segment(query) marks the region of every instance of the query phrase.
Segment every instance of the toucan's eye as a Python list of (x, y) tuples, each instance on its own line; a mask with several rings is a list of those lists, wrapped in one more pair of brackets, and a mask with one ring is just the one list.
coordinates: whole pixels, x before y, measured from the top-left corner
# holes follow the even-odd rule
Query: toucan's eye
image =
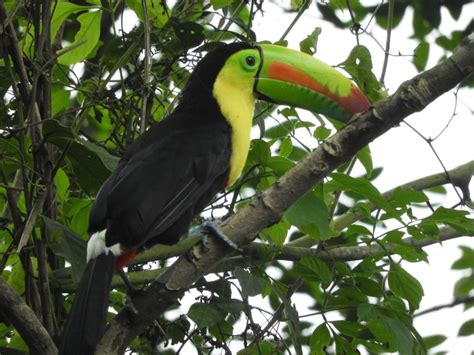
[(256, 64), (256, 60), (255, 57), (251, 56), (247, 56), (245, 60), (247, 65), (252, 67)]

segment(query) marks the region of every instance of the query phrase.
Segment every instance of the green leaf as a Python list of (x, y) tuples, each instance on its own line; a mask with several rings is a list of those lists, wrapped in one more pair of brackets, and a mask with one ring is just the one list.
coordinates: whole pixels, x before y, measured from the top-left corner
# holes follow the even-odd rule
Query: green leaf
[(427, 62), (429, 57), (430, 45), (426, 42), (421, 42), (416, 48), (414, 52), (413, 62), (415, 66), (418, 71), (423, 71), (426, 67)]
[(331, 338), (329, 330), (326, 324), (322, 323), (314, 330), (311, 336), (310, 341), (310, 346), (311, 354), (322, 355), (326, 354), (325, 347), (330, 344)]
[(319, 141), (323, 141), (330, 136), (332, 130), (324, 126), (318, 126), (314, 131), (313, 136)]
[(54, 181), (56, 188), (56, 195), (59, 201), (61, 201), (65, 200), (67, 195), (70, 184), (69, 178), (63, 169), (59, 168), (56, 173), (55, 178), (54, 176)]
[(311, 34), (307, 36), (304, 40), (300, 41), (300, 50), (305, 53), (307, 53), (311, 55), (314, 55), (317, 51), (317, 46), (318, 38), (321, 33), (321, 29), (320, 27), (316, 27)]
[(332, 272), (328, 267), (325, 262), (316, 257), (307, 256), (300, 259), (295, 265), (295, 271), (298, 275), (303, 277), (309, 280), (321, 282), (321, 286), (324, 288), (328, 287), (332, 281)]
[(343, 320), (339, 320), (337, 321), (332, 321), (331, 324), (341, 333), (345, 335), (353, 338), (357, 338), (361, 336), (361, 335), (366, 329), (367, 328), (359, 323)]
[(270, 147), (266, 141), (259, 139), (255, 139), (251, 141), (251, 143), (249, 153), (249, 159), (262, 164), (265, 165), (266, 162), (270, 159), (271, 155)]
[(462, 256), (452, 264), (451, 268), (455, 270), (471, 269), (474, 270), (474, 249), (470, 248), (467, 246), (461, 246), (459, 247), (462, 251)]
[(290, 225), (289, 227), (288, 223), (284, 220), (281, 221), (267, 228), (261, 232), (261, 235), (265, 236), (269, 236), (271, 240), (274, 244), (278, 246), (282, 246), (286, 239)]
[(242, 293), (244, 297), (248, 297), (260, 295), (262, 294), (264, 286), (264, 281), (248, 272), (240, 267), (235, 267), (234, 274), (237, 278), (242, 289)]
[(390, 263), (390, 270), (388, 274), (388, 283), (391, 291), (396, 295), (407, 300), (410, 306), (410, 310), (413, 311), (419, 308), (420, 302), (424, 294), (422, 286), (417, 279), (416, 279), (400, 266), (395, 263)]
[(71, 265), (72, 277), (74, 284), (78, 283), (86, 265), (87, 243), (76, 232), (60, 223), (53, 220), (43, 215), (43, 220), (45, 224), (49, 244), (54, 253), (65, 258)]
[(284, 157), (280, 156), (271, 156), (265, 165), (274, 171), (275, 175), (280, 176), (282, 175), (295, 166), (295, 163), (288, 159)]
[(429, 349), (433, 348), (443, 343), (447, 338), (445, 335), (431, 335), (433, 336), (428, 336), (423, 338), (425, 345), (426, 348)]
[(379, 101), (384, 96), (381, 92), (382, 86), (378, 81), (372, 70), (373, 66), (370, 51), (364, 46), (358, 45), (354, 47), (346, 60), (339, 65), (350, 74), (359, 87), (366, 93), (371, 102)]
[(404, 189), (397, 187), (389, 199), (392, 204), (398, 207), (409, 205), (415, 203), (423, 203), (429, 200), (425, 193), (421, 191), (416, 191), (410, 188)]
[(354, 178), (345, 174), (339, 173), (332, 173), (330, 176), (346, 190), (352, 191), (357, 193), (361, 195), (389, 214), (391, 217), (399, 219), (399, 214), (393, 206), (388, 202), (371, 182), (366, 179), (362, 178)]
[(334, 338), (335, 342), (336, 354), (353, 355), (358, 355), (360, 354), (355, 347), (355, 346), (350, 343), (344, 338), (338, 335), (335, 335)]
[(49, 142), (57, 146), (61, 149), (65, 149), (69, 147), (67, 154), (68, 159), (71, 161), (73, 169), (77, 176), (80, 186), (86, 191), (92, 194), (96, 194), (98, 190), (103, 183), (110, 175), (117, 165), (119, 159), (111, 155), (103, 148), (94, 144), (77, 137), (70, 127), (63, 126), (57, 120), (47, 120), (43, 125), (44, 138)]
[(291, 153), (293, 149), (293, 145), (291, 139), (292, 138), (287, 137), (282, 140), (282, 141), (279, 148), (279, 154), (284, 157), (287, 158)]
[(215, 10), (218, 10), (227, 6), (231, 5), (234, 1), (235, 0), (210, 0), (211, 4)]
[(446, 224), (459, 231), (466, 234), (474, 232), (474, 219), (468, 218), (470, 212), (459, 210), (446, 208), (444, 207), (439, 207), (431, 216), (425, 218), (424, 222), (433, 222), (437, 224)]
[(474, 318), (463, 323), (459, 330), (458, 335), (459, 336), (469, 336), (474, 335)]
[(58, 62), (65, 65), (69, 65), (77, 63), (87, 58), (94, 49), (98, 43), (100, 35), (100, 26), (102, 11), (95, 11), (91, 12), (88, 12), (79, 16), (78, 20), (80, 24), (80, 29), (77, 33), (72, 44), (69, 46), (63, 49), (63, 51), (74, 46), (78, 46), (73, 49), (64, 53), (58, 57)]
[(194, 303), (188, 311), (187, 316), (195, 322), (197, 326), (201, 329), (212, 326), (225, 319), (226, 313), (221, 311), (219, 308), (215, 307), (215, 305), (206, 303)]
[(330, 238), (329, 221), (329, 211), (323, 200), (319, 198), (312, 192), (308, 192), (302, 197), (286, 211), (284, 218), (288, 223), (297, 227), (302, 232), (310, 235), (317, 240), (326, 240)]
[(65, 20), (71, 15), (80, 12), (87, 11), (94, 8), (93, 6), (82, 6), (69, 2), (61, 2), (56, 3), (52, 8), (52, 16), (50, 28), (51, 40), (54, 41), (56, 35), (58, 30)]
[(270, 342), (263, 340), (265, 341), (260, 341), (256, 344), (238, 351), (236, 355), (272, 355), (276, 353), (275, 350)]
[[(148, 18), (151, 24), (158, 28), (162, 28), (169, 20), (169, 10), (167, 6), (165, 1), (146, 0), (146, 6), (147, 10)], [(142, 3), (142, 0), (126, 0), (126, 4), (135, 12), (140, 21), (144, 22), (144, 15)]]
[(370, 178), (372, 174), (373, 170), (373, 162), (370, 149), (368, 145), (357, 152), (356, 155), (357, 158), (364, 167), (366, 171), (367, 177)]

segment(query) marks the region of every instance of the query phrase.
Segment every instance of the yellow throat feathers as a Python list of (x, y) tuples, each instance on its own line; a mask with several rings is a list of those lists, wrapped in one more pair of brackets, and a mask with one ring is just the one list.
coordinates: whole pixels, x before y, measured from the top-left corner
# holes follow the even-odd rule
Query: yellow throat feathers
[(230, 57), (223, 68), (219, 73), (215, 81), (213, 89), (213, 95), (217, 102), (223, 115), (227, 121), (231, 128), (231, 145), (232, 149), (231, 153), (229, 177), (227, 186), (232, 185), (240, 175), (245, 164), (247, 157), (250, 144), (250, 134), (254, 112), (255, 98), (253, 91), (254, 77), (252, 73), (243, 72), (236, 69), (237, 65), (232, 65), (233, 57)]

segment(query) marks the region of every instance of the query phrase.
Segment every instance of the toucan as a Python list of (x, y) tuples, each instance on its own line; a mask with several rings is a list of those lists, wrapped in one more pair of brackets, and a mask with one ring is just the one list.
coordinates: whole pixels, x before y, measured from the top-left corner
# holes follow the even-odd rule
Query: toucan
[(174, 244), (186, 233), (193, 218), (205, 208), (216, 194), (234, 183), (242, 172), (248, 154), (255, 99), (293, 106), (324, 114), (341, 121), (347, 121), (356, 113), (366, 110), (371, 104), (359, 88), (337, 70), (305, 53), (270, 44), (253, 45), (240, 42), (220, 46), (207, 54), (196, 66), (179, 98), (178, 104), (172, 113), (154, 125), (127, 148), (116, 169), (99, 190), (90, 214), (88, 231), (87, 266), (81, 278), (63, 334), (61, 354), (92, 354), (105, 330), (109, 291), (114, 270), (123, 266), (140, 250), (155, 244)]

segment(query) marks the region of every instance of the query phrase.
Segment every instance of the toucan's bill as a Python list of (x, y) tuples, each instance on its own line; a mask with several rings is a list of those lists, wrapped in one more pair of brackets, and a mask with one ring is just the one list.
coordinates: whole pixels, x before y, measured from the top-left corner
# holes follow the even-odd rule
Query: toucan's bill
[(262, 44), (257, 47), (260, 52), (261, 62), (254, 89), (262, 99), (280, 104), (285, 104), (324, 114), (340, 121), (346, 122), (356, 113), (364, 111), (370, 107), (370, 102), (357, 86), (337, 70), (325, 63), (305, 53), (274, 45)]

